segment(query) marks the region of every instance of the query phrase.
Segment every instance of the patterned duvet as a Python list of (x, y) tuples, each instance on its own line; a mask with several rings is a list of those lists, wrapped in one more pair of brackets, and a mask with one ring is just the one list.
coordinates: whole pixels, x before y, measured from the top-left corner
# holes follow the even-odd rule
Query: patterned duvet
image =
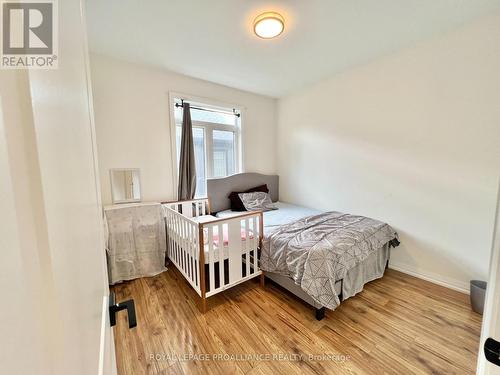
[(336, 281), (344, 278), (347, 271), (357, 265), (388, 242), (397, 239), (397, 233), (387, 224), (370, 218), (334, 212), (327, 212), (303, 218), (288, 224), (283, 225), (264, 238), (261, 253), (261, 268), (265, 271), (278, 273), (289, 277), (317, 302), (330, 309), (335, 309), (339, 303), (334, 286)]

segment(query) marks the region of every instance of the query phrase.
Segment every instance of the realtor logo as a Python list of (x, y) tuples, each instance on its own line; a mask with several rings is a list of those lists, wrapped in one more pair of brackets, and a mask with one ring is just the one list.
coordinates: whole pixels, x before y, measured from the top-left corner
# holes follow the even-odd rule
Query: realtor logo
[(1, 13), (2, 27), (1, 67), (5, 69), (52, 69), (57, 68), (57, 4), (55, 0), (33, 0), (15, 1), (1, 0)]

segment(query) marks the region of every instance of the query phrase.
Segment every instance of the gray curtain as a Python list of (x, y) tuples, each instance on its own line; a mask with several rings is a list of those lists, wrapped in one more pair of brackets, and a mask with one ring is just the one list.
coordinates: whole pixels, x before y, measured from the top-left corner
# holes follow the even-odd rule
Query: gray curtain
[(190, 114), (190, 103), (183, 103), (183, 116), (181, 140), (180, 158), (179, 167), (178, 200), (189, 200), (194, 198), (196, 187), (196, 173), (193, 138), (191, 115)]

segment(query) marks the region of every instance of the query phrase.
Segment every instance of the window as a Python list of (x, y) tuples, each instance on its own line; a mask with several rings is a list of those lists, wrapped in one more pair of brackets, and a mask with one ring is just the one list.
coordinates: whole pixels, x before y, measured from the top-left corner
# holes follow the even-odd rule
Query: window
[[(240, 118), (234, 114), (232, 108), (218, 108), (198, 103), (191, 103), (191, 116), (193, 128), (193, 137), (195, 153), (195, 160), (197, 176), (197, 184), (195, 197), (207, 197), (206, 184), (206, 179), (214, 177), (223, 177), (240, 172)], [(177, 166), (179, 167), (182, 126), (183, 108), (174, 105), (174, 109), (176, 128)], [(181, 100), (176, 100), (174, 102), (180, 104)]]

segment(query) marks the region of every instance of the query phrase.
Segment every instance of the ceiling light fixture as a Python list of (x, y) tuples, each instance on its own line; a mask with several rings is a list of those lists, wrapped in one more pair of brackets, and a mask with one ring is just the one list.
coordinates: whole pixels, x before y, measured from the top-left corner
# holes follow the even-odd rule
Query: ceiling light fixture
[(279, 14), (274, 12), (267, 12), (258, 16), (254, 21), (254, 30), (255, 34), (261, 38), (266, 39), (270, 39), (276, 37), (282, 33), (284, 29), (284, 21), (283, 17)]

